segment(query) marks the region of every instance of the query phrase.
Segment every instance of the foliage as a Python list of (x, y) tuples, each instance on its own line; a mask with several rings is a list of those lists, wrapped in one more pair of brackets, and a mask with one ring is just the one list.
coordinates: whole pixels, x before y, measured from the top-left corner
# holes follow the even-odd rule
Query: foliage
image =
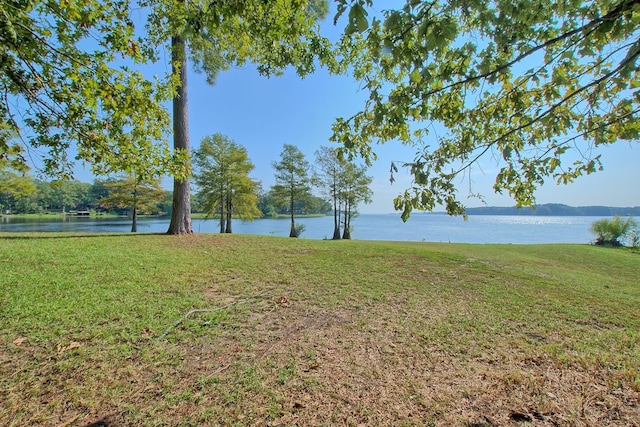
[(202, 203), (203, 210), (209, 215), (220, 215), (220, 232), (231, 232), (231, 219), (233, 214), (238, 214), (242, 220), (252, 220), (262, 214), (257, 206), (258, 200), (257, 193), (258, 183), (249, 177), (249, 173), (254, 169), (253, 163), (249, 160), (247, 150), (224, 135), (218, 133), (211, 136), (204, 137), (199, 147), (193, 154), (195, 168), (194, 177), (195, 183), (199, 189), (197, 196)]
[(351, 221), (357, 214), (357, 207), (360, 202), (371, 203), (372, 192), (370, 188), (372, 177), (366, 175), (367, 170), (366, 166), (359, 166), (349, 162), (343, 165), (343, 169), (340, 174), (340, 184), (339, 197), (340, 205), (343, 211), (343, 238), (350, 239), (350, 234), (352, 230)]
[(18, 170), (13, 169), (10, 162), (6, 160), (0, 159), (0, 215), (6, 211), (11, 211), (20, 204), (27, 198), (36, 192), (36, 187), (33, 178), (25, 173)]
[(545, 0), (513, 2), (509, 0), (423, 2), (407, 0), (402, 8), (384, 10), (381, 17), (373, 14), (373, 0), (338, 0), (338, 17), (348, 15), (344, 41), (345, 49), (360, 58), (354, 60), (353, 74), (370, 94), (363, 110), (348, 119), (340, 118), (334, 123), (332, 140), (340, 142), (348, 155), (361, 155), (368, 161), (375, 159), (372, 142), (396, 141), (416, 147), (416, 158), (395, 162), (409, 168), (414, 184), (395, 199), (394, 204), (406, 221), (413, 209), (432, 210), (437, 204), (445, 206), (448, 213), (459, 214), (465, 212), (456, 187), (464, 177), (470, 180), (479, 169), (481, 159), (494, 160), (499, 167), (494, 186), (496, 192), (507, 191), (520, 206), (533, 205), (535, 189), (551, 176), (559, 183), (570, 183), (577, 177), (602, 169), (598, 147), (621, 141), (637, 141), (640, 131), (637, 118), (640, 106), (640, 86), (638, 60), (640, 53), (640, 9), (637, 1), (617, 0), (593, 1), (571, 0), (556, 2)]
[(161, 187), (159, 179), (143, 181), (132, 175), (125, 175), (113, 180), (108, 181), (103, 184), (108, 190), (108, 195), (96, 201), (107, 209), (114, 208), (118, 208), (122, 209), (126, 208), (135, 209), (142, 214), (162, 214), (158, 206), (164, 199), (166, 193)]
[(340, 211), (339, 194), (340, 172), (344, 163), (338, 156), (336, 150), (328, 147), (323, 146), (315, 152), (315, 162), (317, 167), (314, 171), (313, 179), (314, 185), (318, 186), (325, 197), (332, 202), (333, 208), (334, 223), (333, 240), (337, 240), (341, 238), (340, 229)]
[(631, 237), (631, 245), (635, 247), (637, 242), (635, 242), (638, 224), (633, 217), (628, 217), (625, 219), (619, 216), (614, 216), (612, 220), (606, 218), (595, 221), (591, 226), (590, 231), (597, 235), (596, 245), (602, 245), (621, 246), (622, 244), (621, 240)]
[[(315, 154), (318, 168), (314, 173), (314, 184), (320, 187), (326, 197), (333, 202), (334, 210), (334, 228), (333, 239), (350, 238), (351, 220), (357, 213), (357, 206), (360, 202), (371, 203), (372, 192), (369, 187), (373, 178), (366, 176), (366, 167), (356, 165), (341, 158), (337, 150), (327, 147), (321, 147)], [(344, 234), (340, 236), (340, 227), (341, 217), (344, 225)]]
[(302, 223), (296, 223), (295, 226), (295, 237), (300, 237), (305, 230), (306, 229), (306, 225)]
[(295, 226), (295, 214), (294, 206), (296, 201), (301, 201), (308, 200), (310, 196), (310, 178), (308, 174), (310, 165), (306, 160), (303, 153), (294, 145), (284, 144), (280, 161), (271, 163), (276, 172), (275, 175), (276, 184), (272, 187), (272, 192), (276, 206), (287, 206), (291, 217), (291, 224), (290, 237), (297, 237), (297, 230)]
[(3, 95), (0, 105), (0, 158), (7, 159), (24, 171), (27, 166), (27, 157), (41, 157), (43, 173), (69, 178), (74, 160), (68, 155), (76, 151), (75, 159), (89, 162), (96, 173), (109, 173), (123, 170), (127, 172), (133, 163), (140, 172), (147, 169), (180, 173), (185, 159), (178, 153), (172, 154), (164, 139), (170, 124), (169, 116), (162, 103), (172, 95), (172, 82), (150, 81), (135, 67), (153, 59), (152, 53), (137, 36), (131, 13), (138, 4), (119, 0), (90, 0), (81, 2), (70, 1), (54, 2), (13, 1), (0, 3), (0, 89)]
[(304, 76), (314, 71), (317, 63), (338, 69), (329, 40), (320, 35), (317, 21), (325, 16), (327, 9), (326, 1), (274, 0), (263, 1), (251, 0), (240, 2), (213, 2), (149, 0), (145, 2), (150, 8), (148, 23), (148, 45), (166, 46), (172, 37), (178, 36), (184, 40), (186, 58), (194, 64), (196, 70), (205, 74), (209, 83), (213, 85), (219, 73), (233, 66), (240, 66), (249, 61), (255, 64), (261, 74), (268, 76), (282, 74), (287, 67), (292, 66), (300, 76)]
[[(294, 212), (298, 215), (327, 215), (331, 213), (332, 209), (331, 205), (322, 198), (309, 193), (305, 199), (294, 201)], [(289, 206), (285, 204), (281, 204), (274, 193), (273, 188), (266, 192), (260, 192), (258, 198), (258, 206), (263, 216), (272, 217), (276, 217), (280, 215), (286, 215), (290, 214)]]
[(114, 180), (109, 181), (104, 184), (109, 190), (109, 195), (97, 201), (107, 208), (130, 208), (132, 223), (132, 232), (137, 232), (137, 217), (138, 213), (145, 214), (160, 213), (158, 206), (164, 200), (166, 193), (161, 187), (160, 179), (146, 180), (133, 175), (126, 175)]

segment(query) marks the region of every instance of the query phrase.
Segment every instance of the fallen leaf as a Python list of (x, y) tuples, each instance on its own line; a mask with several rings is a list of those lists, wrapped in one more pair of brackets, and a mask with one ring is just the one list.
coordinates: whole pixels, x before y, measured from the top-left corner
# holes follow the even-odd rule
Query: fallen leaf
[(25, 337), (19, 337), (12, 341), (16, 346), (20, 346), (23, 342), (27, 340), (27, 338)]
[(290, 303), (287, 297), (285, 296), (281, 296), (280, 299), (280, 303), (283, 307), (287, 307), (290, 306)]
[(73, 341), (67, 346), (62, 346), (61, 344), (57, 344), (56, 348), (59, 354), (61, 354), (69, 350), (70, 350), (81, 347), (81, 344), (77, 342)]

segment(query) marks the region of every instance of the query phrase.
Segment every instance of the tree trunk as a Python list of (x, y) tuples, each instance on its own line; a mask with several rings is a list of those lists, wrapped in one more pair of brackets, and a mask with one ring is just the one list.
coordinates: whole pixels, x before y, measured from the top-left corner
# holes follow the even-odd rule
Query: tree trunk
[(131, 232), (137, 232), (137, 209), (134, 205), (132, 213), (132, 225)]
[(225, 229), (225, 199), (224, 194), (221, 190), (220, 197), (220, 234), (224, 233)]
[(334, 215), (334, 230), (332, 239), (334, 240), (338, 240), (341, 238), (340, 233), (339, 208), (338, 210), (337, 195), (335, 189), (335, 183), (334, 185), (333, 199)]
[(291, 223), (290, 236), (288, 236), (294, 238), (298, 237), (295, 225), (294, 216), (294, 198), (292, 193), (290, 200)]
[(350, 209), (350, 205), (347, 201), (345, 204), (344, 220), (344, 224), (343, 239), (351, 239), (350, 232), (350, 215), (351, 217)]
[[(172, 60), (173, 66), (172, 70), (173, 74), (179, 73), (180, 80), (180, 84), (177, 89), (177, 93), (173, 100), (173, 120), (174, 142), (174, 150), (180, 150), (190, 153), (190, 147), (188, 126), (187, 81), (187, 66), (185, 41), (179, 35), (172, 38)], [(181, 180), (174, 177), (173, 200), (173, 204), (171, 220), (167, 234), (179, 235), (193, 233), (190, 212), (190, 184), (188, 176)], [(178, 69), (176, 63), (180, 64)]]
[(232, 205), (231, 198), (229, 198), (227, 202), (227, 208), (226, 217), (227, 215), (226, 224), (226, 228), (225, 232), (228, 233), (232, 233)]

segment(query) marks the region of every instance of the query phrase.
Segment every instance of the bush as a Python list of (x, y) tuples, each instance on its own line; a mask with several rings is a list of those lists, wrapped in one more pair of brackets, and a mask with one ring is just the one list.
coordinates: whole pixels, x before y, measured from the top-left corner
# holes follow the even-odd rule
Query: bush
[[(639, 224), (631, 217), (627, 217), (626, 220), (617, 215), (612, 219), (602, 219), (594, 222), (589, 230), (597, 236), (595, 245), (622, 246), (621, 240), (625, 239), (629, 236), (632, 241), (637, 234), (636, 228)], [(631, 243), (637, 243), (635, 240)]]
[(306, 228), (305, 224), (297, 223), (295, 225), (295, 233), (296, 233), (295, 237), (300, 237)]

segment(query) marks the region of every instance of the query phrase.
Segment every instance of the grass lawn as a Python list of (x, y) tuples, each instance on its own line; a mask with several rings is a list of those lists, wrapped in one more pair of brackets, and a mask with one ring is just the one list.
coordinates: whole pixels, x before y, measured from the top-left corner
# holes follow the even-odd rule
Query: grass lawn
[(269, 236), (219, 235), (170, 236), (146, 234), (4, 234), (0, 234), (0, 425), (89, 426), (245, 425), (500, 426), (518, 425), (561, 426), (640, 426), (640, 254), (629, 250), (579, 245), (476, 245), (292, 239)]

